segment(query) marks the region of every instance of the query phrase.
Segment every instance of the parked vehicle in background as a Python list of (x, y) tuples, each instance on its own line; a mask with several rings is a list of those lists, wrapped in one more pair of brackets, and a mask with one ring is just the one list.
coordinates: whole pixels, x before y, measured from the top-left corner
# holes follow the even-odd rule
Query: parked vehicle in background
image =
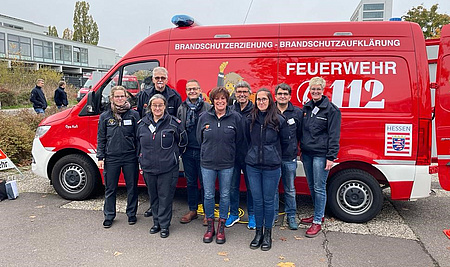
[[(33, 145), (33, 171), (37, 174), (49, 178), (58, 193), (64, 198), (78, 200), (88, 198), (101, 182), (101, 171), (95, 165), (96, 140), (98, 117), (109, 103), (108, 96), (112, 85), (123, 85), (128, 75), (135, 75), (140, 82), (149, 76), (154, 67), (163, 66), (169, 70), (168, 84), (186, 98), (185, 87), (187, 80), (194, 78), (200, 81), (205, 94), (216, 85), (224, 85), (232, 93), (237, 82), (245, 80), (254, 88), (268, 87), (273, 91), (275, 85), (284, 82), (293, 88), (291, 103), (300, 107), (308, 100), (309, 91), (308, 82), (313, 76), (322, 76), (327, 82), (324, 94), (342, 110), (342, 120), (340, 150), (335, 166), (330, 171), (328, 181), (328, 207), (337, 218), (349, 222), (364, 222), (373, 218), (380, 212), (383, 202), (382, 187), (390, 187), (392, 200), (413, 200), (429, 196), (431, 183), (431, 129), (432, 115), (428, 65), (425, 42), (420, 26), (414, 23), (397, 21), (381, 22), (341, 22), (222, 26), (190, 26), (189, 21), (180, 17), (178, 27), (161, 31), (150, 36), (137, 45), (110, 70), (75, 107), (46, 118), (40, 123)], [(297, 194), (309, 194), (302, 163), (299, 159), (295, 183)], [(450, 95), (445, 92), (436, 95), (444, 106), (450, 103)], [(448, 83), (449, 68), (443, 68), (441, 83)], [(179, 178), (179, 186), (185, 186), (185, 179)], [(138, 182), (141, 186), (145, 185), (141, 175)], [(450, 36), (449, 30), (441, 32)], [(118, 183), (125, 185), (122, 177)], [(448, 181), (448, 175), (441, 183)], [(316, 127), (325, 127), (325, 123)], [(436, 120), (440, 119), (436, 112)]]
[[(78, 91), (77, 96), (77, 101), (79, 102), (92, 88), (99, 80), (103, 77), (104, 73), (96, 72), (94, 72), (86, 81), (82, 88)], [(122, 86), (124, 86), (130, 94), (131, 93), (134, 97), (140, 90), (140, 86), (137, 77), (132, 75), (124, 75), (122, 78)], [(114, 78), (114, 82), (117, 84), (118, 82), (118, 76)]]

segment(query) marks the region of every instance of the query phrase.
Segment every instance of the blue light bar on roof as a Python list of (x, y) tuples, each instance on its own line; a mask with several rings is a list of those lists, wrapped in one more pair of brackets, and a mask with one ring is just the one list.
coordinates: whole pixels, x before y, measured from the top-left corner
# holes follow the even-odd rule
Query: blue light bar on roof
[(177, 27), (188, 27), (194, 24), (194, 20), (192, 17), (185, 15), (174, 15), (172, 18), (171, 22)]

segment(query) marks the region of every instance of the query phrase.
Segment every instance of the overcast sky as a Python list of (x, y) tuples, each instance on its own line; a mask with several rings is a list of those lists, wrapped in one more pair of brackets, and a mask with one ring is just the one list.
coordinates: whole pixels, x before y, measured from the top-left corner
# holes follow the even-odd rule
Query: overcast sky
[[(186, 14), (192, 16), (200, 25), (220, 25), (243, 24), (248, 10), (248, 15), (245, 24), (264, 23), (297, 22), (348, 21), (360, 1), (356, 0), (254, 0), (249, 10), (251, 0), (191, 0), (187, 1), (171, 0), (90, 0), (90, 13), (98, 25), (100, 36), (99, 45), (115, 49), (122, 56), (147, 36), (160, 30), (172, 27), (171, 19), (174, 14)], [(55, 25), (61, 38), (64, 28), (73, 29), (73, 13), (76, 0), (11, 0), (7, 4), (3, 3), (0, 9), (1, 14), (26, 20), (45, 26)], [(393, 0), (393, 17), (401, 17), (412, 7), (422, 4), (428, 9), (435, 3), (439, 4), (438, 12), (450, 14), (450, 0), (444, 0)]]

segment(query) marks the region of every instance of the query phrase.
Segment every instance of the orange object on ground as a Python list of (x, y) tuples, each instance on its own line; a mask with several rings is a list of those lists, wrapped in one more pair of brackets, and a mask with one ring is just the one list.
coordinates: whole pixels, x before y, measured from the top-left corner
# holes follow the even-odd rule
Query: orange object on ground
[(450, 229), (446, 229), (442, 231), (444, 232), (444, 233), (450, 240)]

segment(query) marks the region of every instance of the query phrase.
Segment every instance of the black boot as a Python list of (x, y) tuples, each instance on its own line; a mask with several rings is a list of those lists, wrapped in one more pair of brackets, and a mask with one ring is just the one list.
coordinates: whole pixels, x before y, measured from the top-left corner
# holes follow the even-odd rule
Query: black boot
[(256, 228), (256, 231), (254, 239), (251, 241), (250, 246), (251, 249), (256, 249), (260, 247), (263, 240), (263, 228)]
[(263, 240), (261, 246), (261, 250), (266, 251), (270, 250), (272, 245), (272, 240), (271, 235), (272, 229), (270, 228), (266, 228), (264, 229), (264, 233)]

